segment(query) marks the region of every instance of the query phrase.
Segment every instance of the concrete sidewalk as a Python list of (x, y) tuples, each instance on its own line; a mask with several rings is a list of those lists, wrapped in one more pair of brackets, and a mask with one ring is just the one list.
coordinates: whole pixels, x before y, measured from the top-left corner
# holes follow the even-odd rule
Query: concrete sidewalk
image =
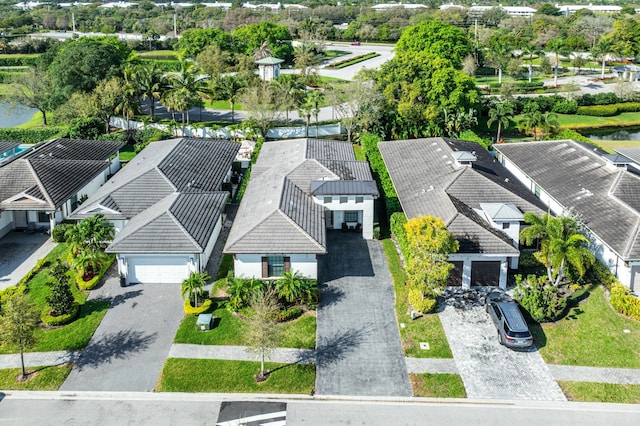
[[(249, 352), (247, 346), (224, 346), (204, 345), (182, 344), (173, 344), (169, 352), (168, 358), (216, 359), (223, 360), (258, 361), (259, 357), (255, 354)], [(274, 352), (268, 359), (269, 362), (285, 363), (289, 364), (298, 363), (315, 363), (315, 350), (303, 349), (281, 348), (276, 348)]]

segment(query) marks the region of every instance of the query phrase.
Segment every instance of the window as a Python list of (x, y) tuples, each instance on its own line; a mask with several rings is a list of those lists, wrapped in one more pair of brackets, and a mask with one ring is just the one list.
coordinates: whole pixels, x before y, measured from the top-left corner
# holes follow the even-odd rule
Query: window
[(47, 213), (45, 212), (38, 212), (38, 222), (48, 223), (49, 221), (49, 217)]
[(329, 197), (325, 196), (323, 200), (324, 204), (327, 204), (332, 203), (332, 197), (328, 196)]
[(359, 216), (358, 211), (345, 211), (344, 214), (344, 221), (347, 222), (358, 222), (359, 218)]
[(510, 224), (509, 222), (505, 222), (503, 223), (502, 224), (502, 229), (508, 229), (510, 228)]
[(356, 196), (355, 201), (357, 203), (363, 203), (364, 199), (364, 197), (360, 196)]
[(267, 256), (262, 258), (262, 278), (275, 277), (283, 276), (284, 272), (290, 271), (290, 258), (285, 256)]
[(344, 196), (342, 196), (340, 197), (340, 201), (341, 205), (343, 203), (347, 203), (348, 201), (348, 197)]
[(541, 190), (540, 186), (536, 185), (535, 186), (535, 195), (539, 198), (541, 194)]

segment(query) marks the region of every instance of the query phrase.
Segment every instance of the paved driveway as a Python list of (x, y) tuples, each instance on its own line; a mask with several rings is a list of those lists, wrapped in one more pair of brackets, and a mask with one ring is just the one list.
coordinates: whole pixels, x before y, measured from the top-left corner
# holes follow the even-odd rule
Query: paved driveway
[(317, 365), (316, 394), (328, 395), (412, 396), (411, 388), (409, 383), (393, 306), (394, 302), (394, 292), (381, 244), (376, 241), (364, 241), (359, 235), (337, 231), (328, 233), (328, 254), (321, 262), (320, 281), (320, 303), (317, 316)]
[(39, 259), (43, 258), (55, 247), (56, 243), (51, 240), (47, 234), (35, 233), (30, 234), (22, 232), (16, 232), (12, 231), (0, 239), (0, 290), (16, 284), (34, 267)]
[(111, 301), (111, 306), (87, 347), (75, 362), (74, 368), (60, 389), (67, 391), (85, 390), (100, 391), (153, 391), (183, 315), (179, 284), (142, 284), (121, 288), (113, 268), (110, 271), (110, 277), (100, 289), (91, 292), (90, 298), (95, 299), (103, 298)]
[(565, 397), (536, 349), (524, 352), (511, 350), (499, 344), (495, 327), (483, 306), (484, 294), (491, 289), (466, 290), (450, 288), (445, 295), (445, 305), (439, 315), (460, 374), (464, 383), (468, 398), (547, 400), (566, 401)]

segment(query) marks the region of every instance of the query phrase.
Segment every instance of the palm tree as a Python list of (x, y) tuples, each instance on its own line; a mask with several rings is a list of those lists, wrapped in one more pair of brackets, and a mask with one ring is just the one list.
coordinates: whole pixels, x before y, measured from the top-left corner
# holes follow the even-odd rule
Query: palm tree
[(231, 110), (232, 125), (234, 122), (234, 115), (235, 103), (239, 94), (247, 86), (245, 82), (235, 75), (228, 75), (215, 80), (213, 88), (213, 92), (216, 96), (229, 102)]
[(538, 56), (543, 53), (539, 47), (535, 45), (527, 45), (522, 48), (522, 55), (526, 56), (529, 62), (528, 69), (528, 81), (530, 82), (532, 81), (533, 67), (533, 59), (534, 55)]
[(181, 287), (181, 295), (183, 298), (187, 297), (189, 301), (194, 300), (194, 307), (198, 307), (198, 296), (202, 296), (203, 292), (203, 288), (206, 284), (211, 278), (208, 273), (204, 272), (200, 273), (192, 272), (189, 277), (182, 282)]
[(308, 75), (311, 74), (311, 68), (316, 62), (316, 56), (315, 49), (313, 45), (308, 43), (304, 43), (295, 48), (295, 52), (294, 63), (296, 67), (300, 69), (300, 74), (302, 79), (305, 83), (308, 82)]
[(316, 131), (315, 137), (318, 137), (318, 117), (320, 110), (320, 106), (324, 97), (324, 93), (319, 90), (314, 90), (307, 93), (307, 101), (311, 103), (313, 107), (311, 111), (315, 117)]
[(605, 76), (606, 60), (607, 55), (613, 50), (613, 42), (610, 40), (605, 38), (601, 38), (597, 43), (592, 50), (592, 54), (596, 57), (602, 58), (601, 77), (603, 80)]
[(490, 44), (489, 47), (488, 58), (493, 65), (498, 71), (498, 75), (499, 79), (498, 83), (501, 84), (502, 82), (502, 72), (508, 61), (511, 56), (511, 49), (506, 43), (501, 40), (497, 40)]
[(83, 250), (76, 254), (72, 262), (72, 266), (78, 271), (82, 273), (84, 281), (88, 281), (94, 277), (99, 273), (102, 262), (106, 255), (101, 251)]
[(303, 278), (299, 271), (288, 271), (283, 273), (283, 277), (276, 282), (276, 289), (279, 297), (285, 299), (288, 303), (292, 303), (301, 298), (303, 294), (302, 293)]
[(273, 81), (273, 84), (280, 100), (281, 106), (285, 108), (286, 114), (286, 122), (289, 122), (289, 111), (295, 108), (300, 104), (304, 94), (304, 86), (300, 81), (297, 75), (291, 74), (283, 74)]
[(188, 60), (180, 61), (180, 67), (179, 71), (172, 72), (167, 74), (169, 92), (175, 92), (170, 96), (173, 107), (182, 112), (184, 125), (184, 115), (186, 111), (187, 124), (189, 122), (189, 110), (202, 95), (210, 95), (211, 91), (207, 85), (208, 75), (204, 74), (200, 74), (195, 62)]
[(148, 100), (149, 110), (151, 121), (154, 121), (155, 115), (155, 101), (161, 99), (166, 83), (164, 76), (154, 63), (150, 65), (139, 67), (135, 75), (136, 82), (140, 91), (142, 98)]
[(496, 121), (498, 125), (496, 139), (496, 143), (500, 143), (500, 139), (501, 127), (508, 128), (510, 121), (513, 117), (514, 113), (513, 105), (509, 102), (499, 102), (493, 104), (489, 110), (489, 118), (487, 121), (487, 126), (490, 127)]
[(566, 50), (564, 43), (562, 39), (554, 39), (547, 42), (547, 47), (550, 51), (554, 53), (555, 57), (554, 76), (554, 86), (557, 87), (558, 85), (558, 71), (560, 63), (559, 56), (560, 54), (565, 52)]
[(559, 126), (559, 123), (557, 114), (552, 112), (548, 112), (541, 115), (541, 121), (539, 125), (540, 137), (541, 140), (544, 139), (545, 135), (549, 134), (554, 133)]
[(137, 71), (130, 65), (126, 65), (123, 71), (123, 82), (121, 90), (121, 95), (114, 111), (117, 113), (123, 113), (128, 123), (129, 119), (135, 115), (139, 110), (140, 105), (139, 100), (141, 94), (137, 80), (136, 73)]
[(306, 121), (305, 136), (307, 139), (309, 136), (309, 128), (311, 116), (313, 112), (314, 108), (314, 104), (306, 94), (303, 103), (299, 106), (298, 115), (305, 117)]
[(255, 51), (253, 56), (255, 61), (272, 56), (272, 53), (267, 40), (266, 40), (261, 43), (261, 44), (259, 48)]
[(574, 266), (581, 277), (594, 260), (594, 255), (588, 248), (589, 240), (583, 235), (579, 233), (578, 224), (575, 219), (568, 217), (554, 217), (547, 213), (541, 216), (530, 213), (524, 213), (524, 220), (531, 225), (521, 231), (520, 237), (526, 245), (531, 245), (536, 240), (540, 241), (540, 249), (534, 256), (547, 267), (547, 276), (549, 283), (558, 286), (564, 277), (567, 264)]

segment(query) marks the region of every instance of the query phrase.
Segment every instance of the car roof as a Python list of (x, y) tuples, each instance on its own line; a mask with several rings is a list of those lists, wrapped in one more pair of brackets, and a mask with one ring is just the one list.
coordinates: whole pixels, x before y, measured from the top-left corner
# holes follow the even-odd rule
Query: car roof
[(503, 302), (502, 301), (497, 303), (503, 313), (508, 326), (512, 331), (517, 332), (524, 331), (528, 331), (528, 327), (515, 301)]

